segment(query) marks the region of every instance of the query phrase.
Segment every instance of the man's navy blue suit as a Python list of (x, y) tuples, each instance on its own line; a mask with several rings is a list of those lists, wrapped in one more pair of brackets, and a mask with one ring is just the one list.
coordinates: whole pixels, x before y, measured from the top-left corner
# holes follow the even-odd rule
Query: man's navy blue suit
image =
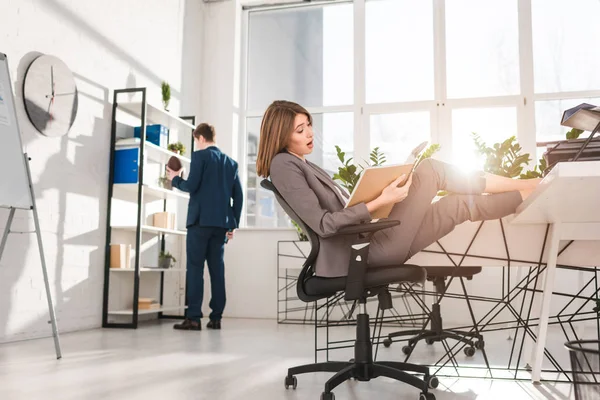
[(190, 167), (190, 171), (187, 181), (179, 177), (173, 177), (172, 186), (190, 194), (186, 226), (187, 226), (186, 252), (187, 258), (187, 270), (186, 274), (188, 307), (186, 317), (199, 322), (202, 317), (202, 306), (204, 286), (204, 262), (208, 264), (212, 295), (210, 303), (211, 313), (209, 318), (216, 321), (221, 320), (226, 301), (224, 271), (224, 247), (227, 230), (238, 229), (243, 200), (242, 189), (238, 173), (238, 164), (215, 146), (211, 146), (206, 149), (193, 152)]

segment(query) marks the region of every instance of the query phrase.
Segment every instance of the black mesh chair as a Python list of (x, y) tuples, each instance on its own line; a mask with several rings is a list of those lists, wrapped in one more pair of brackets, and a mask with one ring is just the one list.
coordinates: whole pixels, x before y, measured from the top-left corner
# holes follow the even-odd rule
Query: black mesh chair
[[(447, 289), (446, 279), (452, 276), (454, 278), (471, 280), (474, 276), (482, 271), (482, 267), (461, 266), (453, 268), (443, 267), (424, 267), (427, 274), (427, 280), (433, 282), (435, 288), (436, 298), (428, 317), (430, 324), (430, 329), (407, 330), (390, 333), (383, 343), (386, 348), (392, 345), (393, 338), (411, 336), (408, 341), (407, 345), (403, 346), (402, 350), (405, 355), (410, 355), (416, 345), (419, 341), (424, 340), (429, 345), (449, 339), (453, 339), (467, 345), (464, 349), (464, 352), (467, 357), (471, 357), (475, 354), (476, 350), (482, 350), (485, 344), (482, 336), (477, 328), (477, 322), (473, 319), (475, 331), (471, 331), (451, 329), (444, 329), (442, 321), (441, 310), (439, 301), (441, 296), (444, 295)], [(464, 294), (471, 314), (473, 316), (470, 302), (466, 290)]]
[[(436, 388), (438, 384), (437, 378), (430, 375), (428, 367), (400, 362), (374, 362), (372, 354), (373, 348), (370, 336), (370, 324), (366, 304), (367, 297), (378, 296), (380, 310), (392, 309), (392, 299), (387, 286), (404, 282), (421, 282), (425, 280), (426, 274), (423, 268), (413, 265), (397, 265), (367, 269), (368, 247), (372, 234), (377, 231), (398, 225), (399, 221), (382, 221), (349, 226), (338, 231), (336, 235), (353, 235), (359, 238), (351, 250), (352, 254), (348, 276), (332, 278), (319, 277), (315, 275), (314, 263), (319, 251), (319, 237), (298, 216), (281, 196), (269, 180), (263, 180), (260, 186), (274, 193), (275, 197), (288, 216), (295, 221), (308, 236), (311, 247), (311, 251), (304, 264), (297, 281), (297, 293), (300, 300), (308, 303), (332, 296), (343, 291), (345, 300), (358, 302), (361, 311), (357, 316), (357, 328), (354, 349), (354, 358), (348, 362), (326, 362), (310, 364), (289, 368), (285, 381), (285, 388), (297, 388), (297, 374), (320, 372), (330, 372), (335, 374), (325, 384), (324, 391), (321, 396), (321, 400), (335, 400), (333, 389), (349, 379), (367, 381), (379, 377), (386, 377), (404, 382), (421, 390), (419, 400), (435, 400), (435, 396), (428, 392), (428, 388)], [(423, 378), (418, 378), (421, 373)]]

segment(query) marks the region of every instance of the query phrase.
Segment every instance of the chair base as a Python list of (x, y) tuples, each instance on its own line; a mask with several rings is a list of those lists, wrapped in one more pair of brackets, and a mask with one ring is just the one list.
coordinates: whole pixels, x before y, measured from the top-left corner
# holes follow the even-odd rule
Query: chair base
[(439, 304), (434, 304), (430, 315), (431, 325), (431, 329), (417, 330), (409, 330), (396, 332), (389, 334), (387, 338), (383, 341), (384, 347), (390, 347), (395, 337), (413, 336), (408, 340), (408, 344), (401, 349), (405, 355), (410, 355), (417, 343), (424, 339), (428, 345), (448, 339), (452, 339), (467, 345), (464, 351), (468, 357), (472, 357), (476, 350), (480, 350), (484, 348), (485, 344), (483, 336), (476, 332), (470, 332), (448, 329), (443, 329), (440, 308)]
[[(355, 358), (349, 362), (326, 362), (310, 364), (289, 368), (285, 381), (285, 387), (296, 389), (297, 383), (296, 375), (307, 373), (322, 372), (330, 372), (335, 374), (325, 384), (324, 391), (321, 396), (321, 400), (334, 400), (335, 396), (332, 391), (338, 386), (347, 380), (352, 379), (365, 382), (378, 377), (386, 377), (406, 383), (422, 391), (418, 400), (435, 400), (435, 396), (428, 392), (429, 388), (435, 389), (438, 385), (437, 377), (430, 375), (428, 367), (414, 364), (399, 362), (373, 362), (372, 355), (372, 345), (369, 332), (369, 315), (360, 313), (357, 317), (357, 338), (355, 342)], [(411, 373), (424, 374), (423, 380)]]

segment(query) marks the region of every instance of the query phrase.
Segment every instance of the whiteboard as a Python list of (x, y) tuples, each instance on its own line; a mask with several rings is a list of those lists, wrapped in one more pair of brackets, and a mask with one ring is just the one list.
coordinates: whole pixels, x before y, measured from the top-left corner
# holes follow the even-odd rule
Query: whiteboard
[(27, 170), (15, 108), (15, 104), (6, 54), (0, 53), (0, 206), (28, 209), (33, 207)]

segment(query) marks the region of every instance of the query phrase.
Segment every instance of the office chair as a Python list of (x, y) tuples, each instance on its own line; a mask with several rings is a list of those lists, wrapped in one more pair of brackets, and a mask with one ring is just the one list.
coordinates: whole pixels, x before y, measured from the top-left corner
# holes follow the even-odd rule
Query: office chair
[[(329, 372), (336, 373), (325, 384), (320, 400), (334, 400), (335, 396), (332, 390), (347, 380), (352, 378), (359, 381), (367, 381), (382, 376), (401, 381), (421, 390), (419, 400), (435, 400), (435, 396), (428, 392), (429, 388), (437, 388), (438, 378), (431, 376), (427, 367), (403, 362), (374, 362), (372, 354), (373, 348), (370, 336), (369, 316), (367, 312), (366, 301), (368, 297), (378, 295), (379, 309), (383, 311), (393, 307), (388, 285), (404, 282), (422, 282), (425, 278), (425, 271), (421, 267), (413, 265), (394, 265), (386, 267), (367, 268), (368, 247), (372, 234), (377, 231), (398, 225), (399, 221), (382, 221), (349, 226), (339, 230), (336, 235), (353, 235), (357, 237), (357, 243), (351, 247), (351, 257), (348, 276), (332, 278), (316, 277), (314, 265), (319, 249), (319, 236), (304, 223), (281, 196), (272, 183), (266, 179), (261, 182), (262, 187), (272, 192), (278, 202), (290, 218), (296, 222), (307, 235), (311, 246), (311, 250), (298, 277), (297, 284), (297, 293), (300, 300), (308, 303), (332, 296), (339, 292), (344, 292), (345, 300), (356, 301), (360, 304), (360, 312), (357, 316), (357, 327), (354, 348), (354, 358), (348, 362), (326, 362), (310, 364), (289, 368), (284, 384), (286, 389), (298, 387), (296, 375), (315, 372)], [(423, 380), (405, 371), (424, 375)]]
[[(444, 267), (424, 267), (427, 273), (427, 280), (433, 282), (436, 294), (436, 298), (429, 315), (430, 329), (408, 330), (390, 333), (383, 343), (385, 347), (390, 347), (395, 337), (414, 336), (408, 340), (408, 345), (403, 346), (402, 350), (405, 355), (410, 355), (415, 346), (419, 341), (424, 339), (428, 345), (447, 339), (453, 339), (468, 345), (464, 350), (465, 356), (472, 357), (475, 353), (475, 349), (484, 349), (484, 343), (483, 337), (479, 333), (477, 329), (475, 332), (470, 332), (443, 328), (439, 298), (447, 290), (446, 279), (450, 276), (471, 280), (475, 274), (481, 273), (482, 267), (460, 267), (452, 268)], [(472, 322), (476, 325), (476, 320)]]

